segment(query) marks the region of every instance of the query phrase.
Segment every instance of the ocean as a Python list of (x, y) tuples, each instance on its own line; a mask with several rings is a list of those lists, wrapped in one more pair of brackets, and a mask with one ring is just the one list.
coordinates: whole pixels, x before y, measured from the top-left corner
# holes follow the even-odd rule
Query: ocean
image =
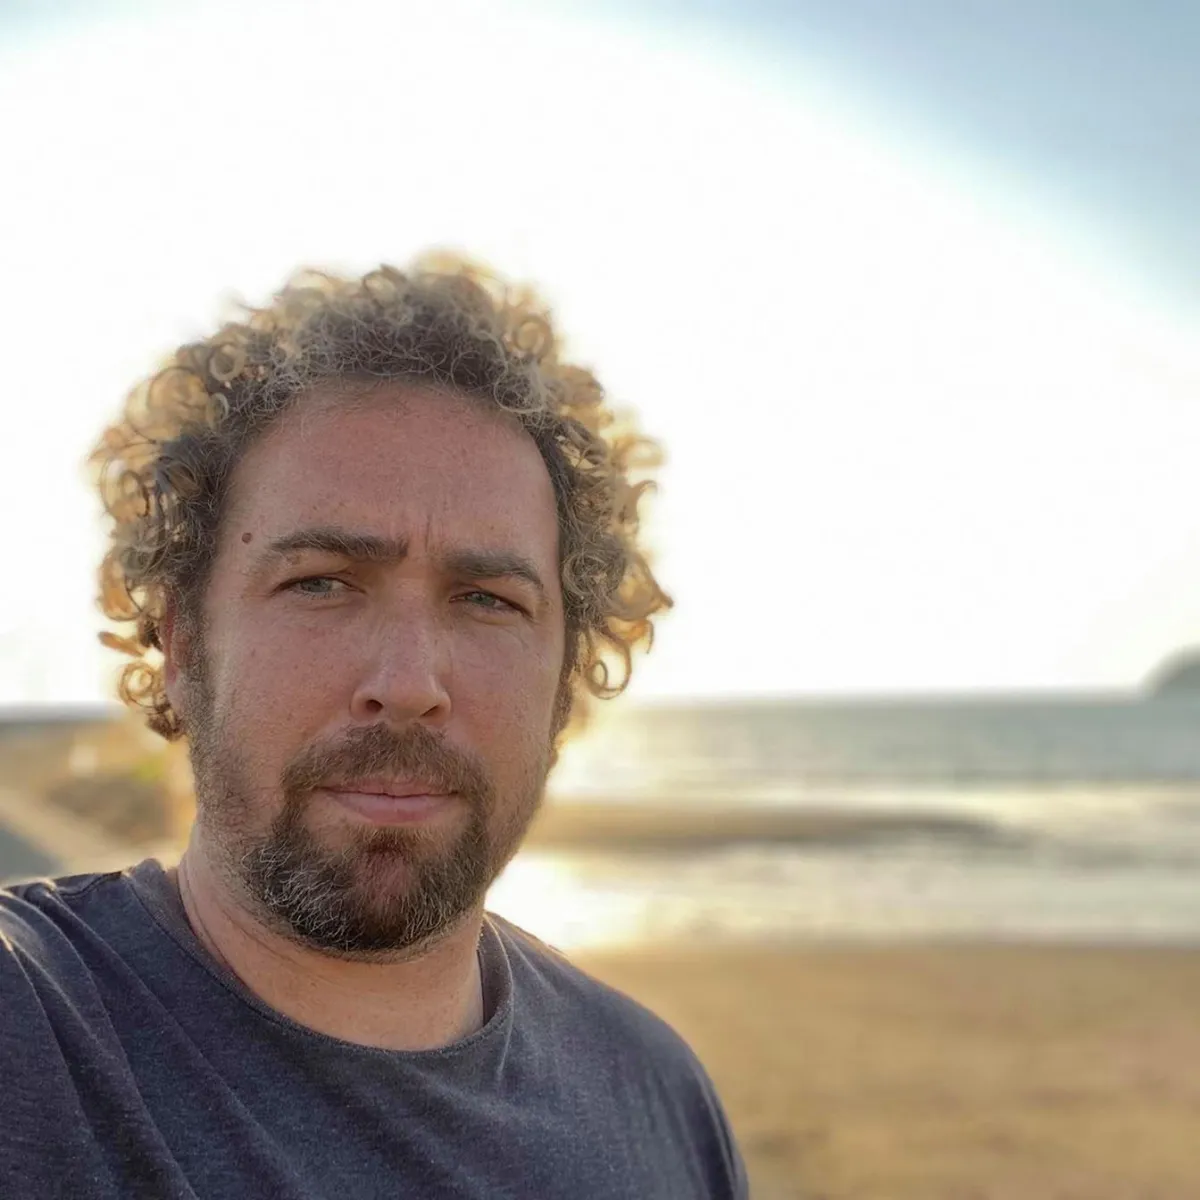
[(564, 949), (671, 940), (869, 940), (981, 938), (1081, 942), (1200, 942), (1200, 696), (1146, 698), (1115, 696), (837, 702), (796, 701), (692, 706), (608, 706), (585, 738), (567, 747), (551, 782), (551, 802), (734, 807), (781, 806), (850, 815), (851, 829), (784, 842), (747, 841), (667, 852), (525, 851), (492, 889), (490, 906)]

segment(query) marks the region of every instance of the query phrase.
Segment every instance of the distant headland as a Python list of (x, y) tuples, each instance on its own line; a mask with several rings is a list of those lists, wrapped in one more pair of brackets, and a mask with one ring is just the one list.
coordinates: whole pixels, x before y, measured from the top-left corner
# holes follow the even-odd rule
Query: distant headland
[(1200, 648), (1189, 648), (1171, 656), (1150, 674), (1145, 683), (1145, 690), (1151, 697), (1175, 695), (1200, 695)]

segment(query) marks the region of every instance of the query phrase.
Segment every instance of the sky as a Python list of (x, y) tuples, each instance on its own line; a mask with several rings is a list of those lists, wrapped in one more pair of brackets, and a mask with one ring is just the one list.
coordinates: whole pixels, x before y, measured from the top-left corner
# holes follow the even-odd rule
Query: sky
[(794, 0), (790, 4), (374, 3), (16, 3), (0, 4), (0, 263), (7, 445), (0, 480), (12, 579), (0, 595), (0, 703), (89, 702), (108, 695), (116, 660), (98, 645), (93, 592), (103, 528), (81, 461), (128, 388), (179, 341), (208, 333), (237, 297), (260, 303), (300, 264), (359, 271), (436, 246), (456, 247), (542, 289), (577, 355), (668, 450), (649, 524), (659, 575), (677, 602), (631, 689), (639, 697), (1043, 690), (1133, 687), (1177, 647), (1200, 643), (1200, 507), (1194, 467), (1200, 415), (1197, 197), (1200, 11), (1188, 3)]

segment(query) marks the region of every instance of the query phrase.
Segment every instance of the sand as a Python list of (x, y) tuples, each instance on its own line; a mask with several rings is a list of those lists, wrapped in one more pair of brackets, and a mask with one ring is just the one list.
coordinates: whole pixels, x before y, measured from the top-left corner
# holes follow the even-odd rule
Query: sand
[(759, 1200), (795, 1197), (823, 1200), (1180, 1200), (1200, 1196), (1200, 950), (954, 945), (641, 951), (575, 957), (581, 965), (651, 1006), (689, 1040), (715, 1079), (744, 1152)]

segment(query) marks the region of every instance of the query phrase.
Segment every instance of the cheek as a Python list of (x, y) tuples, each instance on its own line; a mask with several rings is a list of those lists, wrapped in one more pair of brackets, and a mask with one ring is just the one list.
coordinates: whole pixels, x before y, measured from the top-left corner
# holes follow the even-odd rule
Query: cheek
[(468, 626), (454, 632), (449, 640), (454, 676), (487, 681), (504, 691), (532, 697), (544, 690), (548, 681), (556, 680), (561, 661), (561, 648), (556, 650), (552, 639), (542, 631), (518, 627), (481, 627), (472, 629)]
[(276, 726), (291, 728), (307, 724), (308, 711), (320, 708), (327, 713), (329, 701), (337, 693), (346, 662), (344, 646), (336, 639), (317, 629), (306, 630), (301, 638), (283, 622), (268, 623), (229, 640), (222, 656), (221, 690), (228, 710), (261, 731)]
[(538, 744), (552, 721), (561, 665), (561, 656), (516, 634), (493, 630), (489, 644), (484, 647), (467, 643), (456, 648), (450, 675), (451, 699), (456, 712), (482, 733), (501, 743), (501, 750), (524, 743)]

